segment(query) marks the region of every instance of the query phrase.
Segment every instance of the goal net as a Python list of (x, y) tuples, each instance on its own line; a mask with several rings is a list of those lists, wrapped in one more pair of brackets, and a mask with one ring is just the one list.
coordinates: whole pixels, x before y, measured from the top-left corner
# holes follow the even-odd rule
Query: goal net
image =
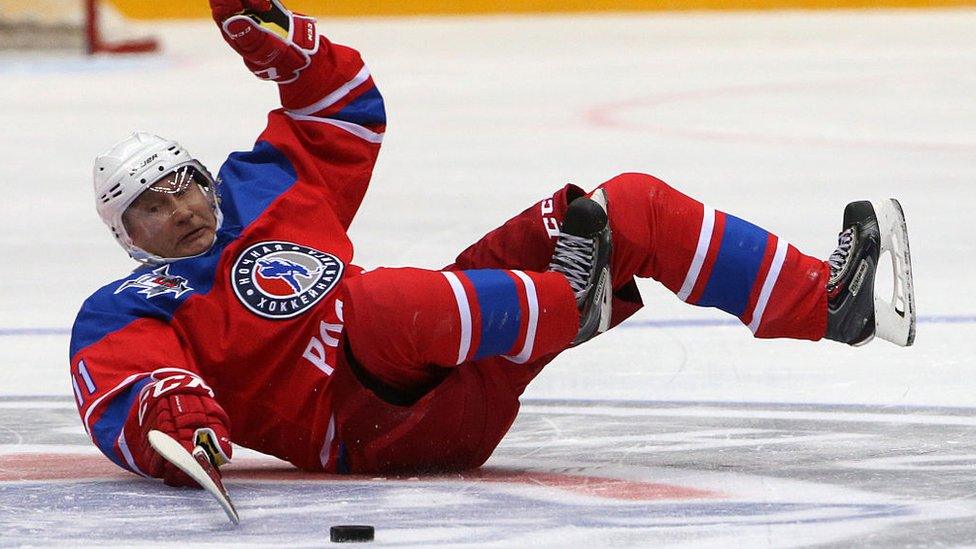
[(153, 51), (158, 48), (156, 40), (136, 34), (123, 17), (105, 0), (0, 0), (0, 50), (74, 50), (90, 53), (131, 53)]

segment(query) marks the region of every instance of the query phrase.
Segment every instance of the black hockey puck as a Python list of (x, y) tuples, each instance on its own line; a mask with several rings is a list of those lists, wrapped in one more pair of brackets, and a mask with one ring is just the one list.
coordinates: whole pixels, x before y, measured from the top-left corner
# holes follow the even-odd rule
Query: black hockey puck
[(348, 542), (368, 542), (374, 540), (374, 527), (369, 525), (339, 525), (330, 527), (330, 540), (337, 543)]

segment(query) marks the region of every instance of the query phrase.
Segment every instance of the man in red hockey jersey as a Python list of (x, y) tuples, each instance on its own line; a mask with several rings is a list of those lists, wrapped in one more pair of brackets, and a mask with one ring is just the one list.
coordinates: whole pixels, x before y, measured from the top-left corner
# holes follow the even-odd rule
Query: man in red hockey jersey
[[(279, 457), (307, 470), (364, 473), (455, 470), (479, 466), (488, 458), (514, 421), (525, 386), (558, 354), (622, 322), (642, 306), (634, 277), (654, 278), (688, 303), (719, 308), (738, 317), (757, 337), (826, 338), (857, 345), (879, 336), (907, 346), (914, 338), (914, 307), (904, 218), (896, 201), (858, 202), (848, 205), (837, 251), (826, 262), (806, 255), (780, 238), (744, 220), (701, 204), (649, 175), (629, 173), (616, 176), (589, 193), (569, 184), (522, 212), (462, 252), (442, 271), (406, 268), (365, 271), (355, 266), (347, 230), (366, 191), (385, 128), (384, 102), (358, 52), (322, 38), (313, 19), (290, 12), (275, 0), (211, 0), (212, 13), (225, 39), (255, 75), (278, 84), (281, 101), (252, 150), (230, 154), (216, 179), (177, 142), (138, 132), (96, 158), (94, 172), (97, 211), (122, 247), (145, 266), (95, 292), (82, 306), (71, 335), (71, 377), (81, 417), (96, 446), (120, 467), (176, 485), (193, 483), (158, 455), (146, 441), (149, 430), (165, 431), (189, 449), (201, 438), (212, 440), (218, 466), (231, 458), (231, 442)], [(873, 284), (880, 251), (895, 248), (897, 307), (875, 300)]]

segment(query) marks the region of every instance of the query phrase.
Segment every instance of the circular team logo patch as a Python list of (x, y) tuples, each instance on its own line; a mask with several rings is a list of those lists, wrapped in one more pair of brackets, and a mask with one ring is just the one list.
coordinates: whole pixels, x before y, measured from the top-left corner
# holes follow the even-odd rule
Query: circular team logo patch
[(253, 244), (240, 254), (233, 265), (231, 281), (236, 295), (249, 310), (260, 316), (271, 319), (282, 319), (294, 317), (309, 309), (335, 288), (344, 270), (344, 264), (333, 255), (308, 247), (285, 241), (267, 241)]

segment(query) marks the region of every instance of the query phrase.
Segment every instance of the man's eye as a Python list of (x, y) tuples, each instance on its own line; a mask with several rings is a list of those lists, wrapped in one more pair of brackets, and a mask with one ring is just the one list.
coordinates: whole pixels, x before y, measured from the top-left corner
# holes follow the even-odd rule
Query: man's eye
[(149, 213), (153, 214), (158, 213), (159, 209), (159, 207), (157, 206), (151, 206), (148, 210)]

